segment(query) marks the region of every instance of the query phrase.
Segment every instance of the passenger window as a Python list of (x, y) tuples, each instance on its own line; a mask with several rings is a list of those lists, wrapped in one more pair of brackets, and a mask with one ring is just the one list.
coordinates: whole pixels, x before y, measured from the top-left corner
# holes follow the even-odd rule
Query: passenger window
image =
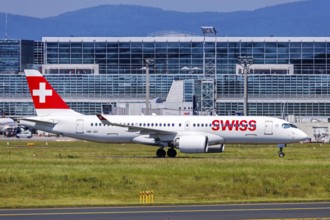
[(93, 126), (93, 123), (91, 123), (91, 126)]
[(174, 125), (176, 124), (172, 123), (172, 127), (176, 126)]
[(181, 123), (179, 123), (179, 127), (181, 127)]

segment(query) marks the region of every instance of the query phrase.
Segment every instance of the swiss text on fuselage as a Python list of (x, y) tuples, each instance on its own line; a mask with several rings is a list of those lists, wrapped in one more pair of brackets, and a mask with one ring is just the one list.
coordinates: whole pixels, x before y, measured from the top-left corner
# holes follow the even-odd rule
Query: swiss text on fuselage
[(217, 131), (221, 129), (223, 131), (227, 131), (225, 130), (232, 131), (255, 131), (256, 129), (256, 121), (254, 120), (213, 120), (212, 123), (212, 129), (213, 131)]

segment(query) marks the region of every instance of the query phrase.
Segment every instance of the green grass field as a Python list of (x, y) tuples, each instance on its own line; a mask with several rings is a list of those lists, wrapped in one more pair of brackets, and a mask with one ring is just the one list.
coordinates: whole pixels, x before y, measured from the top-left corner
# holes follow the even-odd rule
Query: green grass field
[[(0, 207), (31, 207), (54, 206), (90, 206), (113, 205), (139, 205), (139, 191), (154, 190), (156, 204), (226, 203), (288, 201), (305, 201), (310, 200), (319, 201), (330, 200), (330, 144), (300, 144), (290, 145), (285, 149), (286, 157), (282, 159), (278, 157), (276, 145), (270, 146), (227, 145), (224, 154), (197, 154), (191, 155), (179, 153), (177, 158), (155, 158), (156, 148), (141, 145), (127, 144), (101, 144), (80, 141), (68, 142), (38, 142), (28, 141), (10, 141), (8, 146), (7, 141), (0, 141)], [(35, 143), (34, 147), (27, 147), (27, 142)]]

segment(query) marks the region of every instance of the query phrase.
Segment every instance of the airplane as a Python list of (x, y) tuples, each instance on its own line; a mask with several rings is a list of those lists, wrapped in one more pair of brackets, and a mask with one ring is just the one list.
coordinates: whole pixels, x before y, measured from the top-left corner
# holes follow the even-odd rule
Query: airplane
[(5, 136), (9, 136), (9, 134), (10, 130), (15, 128), (16, 127), (15, 122), (13, 119), (9, 118), (0, 118), (0, 133), (4, 134)]
[[(72, 110), (64, 101), (39, 71), (35, 70), (25, 70), (25, 74), (36, 111), (37, 116), (24, 118), (20, 120), (20, 124), (30, 128), (58, 134), (78, 139), (98, 142), (115, 143), (139, 143), (147, 145), (158, 146), (159, 148), (156, 152), (156, 157), (176, 157), (177, 153), (176, 148), (184, 153), (219, 153), (223, 152), (225, 148), (225, 144), (279, 144), (279, 157), (284, 157), (283, 148), (289, 143), (293, 143), (302, 141), (306, 139), (307, 135), (293, 124), (281, 119), (271, 117), (257, 116), (187, 116), (131, 115), (120, 116), (116, 115), (85, 115)], [(163, 148), (168, 148), (167, 153)]]

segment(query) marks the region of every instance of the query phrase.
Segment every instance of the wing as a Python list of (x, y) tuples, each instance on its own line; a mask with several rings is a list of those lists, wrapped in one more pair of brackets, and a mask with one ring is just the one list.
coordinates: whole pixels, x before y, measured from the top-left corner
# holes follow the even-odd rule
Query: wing
[(128, 128), (128, 132), (137, 132), (140, 134), (159, 135), (169, 135), (167, 134), (175, 135), (178, 133), (174, 131), (172, 131), (164, 130), (152, 128), (148, 128), (136, 126), (120, 124), (111, 122), (105, 118), (105, 117), (100, 114), (98, 114), (96, 115), (103, 124), (120, 127)]

